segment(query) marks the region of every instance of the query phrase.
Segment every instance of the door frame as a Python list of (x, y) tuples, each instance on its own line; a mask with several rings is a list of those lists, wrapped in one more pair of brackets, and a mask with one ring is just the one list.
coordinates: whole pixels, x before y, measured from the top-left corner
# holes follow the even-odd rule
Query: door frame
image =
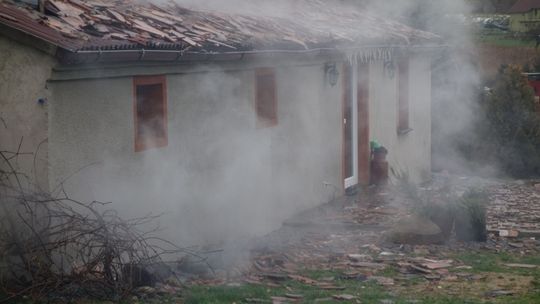
[[(369, 63), (365, 63), (359, 64), (356, 62), (351, 63), (345, 62), (343, 66), (343, 87), (342, 110), (342, 177), (344, 189), (358, 185), (368, 185), (370, 180), (370, 159), (371, 157), (369, 139), (370, 135), (369, 124), (369, 109), (370, 67)], [(351, 136), (352, 136), (353, 172), (353, 176), (347, 177), (345, 167), (347, 163), (346, 159), (345, 128), (345, 116), (346, 103), (350, 97), (352, 103), (351, 114), (353, 120)], [(347, 69), (352, 69), (350, 74), (352, 79), (348, 79)], [(350, 80), (350, 84), (346, 83)]]
[[(358, 67), (356, 62), (349, 63), (345, 62), (343, 70), (343, 78), (344, 82), (343, 89), (342, 120), (342, 137), (343, 143), (342, 142), (343, 151), (342, 160), (344, 189), (352, 187), (358, 184), (359, 180), (358, 167), (358, 93), (357, 95), (358, 87), (357, 77), (358, 73)], [(346, 169), (345, 167), (347, 163), (345, 159), (346, 158), (345, 147), (345, 128), (347, 123), (345, 115), (346, 103), (349, 102), (349, 97), (352, 104), (351, 108), (352, 128), (351, 136), (352, 136), (351, 144), (352, 148), (352, 157), (353, 175), (349, 177), (345, 176)], [(350, 74), (345, 72), (350, 68)], [(345, 91), (349, 89), (349, 93)]]

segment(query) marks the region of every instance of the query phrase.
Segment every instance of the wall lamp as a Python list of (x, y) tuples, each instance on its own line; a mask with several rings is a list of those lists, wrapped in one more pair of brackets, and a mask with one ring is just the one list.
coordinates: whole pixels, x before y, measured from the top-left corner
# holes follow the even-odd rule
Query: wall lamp
[(393, 61), (391, 60), (389, 60), (384, 62), (384, 73), (388, 78), (393, 79), (394, 79), (396, 70), (396, 67)]
[(326, 79), (328, 82), (332, 87), (336, 85), (338, 81), (339, 77), (339, 72), (336, 66), (336, 63), (326, 63), (325, 66), (325, 75)]

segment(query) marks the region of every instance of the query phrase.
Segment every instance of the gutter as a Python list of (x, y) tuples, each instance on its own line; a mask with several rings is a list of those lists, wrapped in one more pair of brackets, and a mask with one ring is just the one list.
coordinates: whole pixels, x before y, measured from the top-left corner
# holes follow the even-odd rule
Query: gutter
[(266, 50), (236, 51), (215, 53), (178, 50), (157, 50), (153, 49), (117, 50), (81, 50), (73, 52), (66, 52), (62, 57), (68, 63), (95, 63), (115, 61), (193, 61), (228, 60), (243, 60), (246, 56), (257, 55), (269, 55), (286, 54), (299, 55), (312, 54), (319, 55), (325, 52), (329, 53), (338, 52), (356, 52), (385, 49), (400, 50), (431, 50), (447, 48), (449, 45), (372, 45), (370, 46), (334, 48), (318, 48), (303, 50), (294, 50), (278, 49)]
[[(63, 52), (64, 55), (74, 57), (64, 59), (72, 60), (54, 68), (52, 77), (49, 81), (54, 82), (85, 79), (106, 79), (120, 78), (136, 74), (141, 75), (168, 74), (201, 73), (212, 70), (205, 63), (221, 63), (220, 70), (238, 70), (251, 69), (263, 64), (264, 60), (276, 61), (273, 55), (290, 54), (282, 59), (288, 60), (286, 66), (294, 65), (299, 66), (310, 65), (309, 59), (325, 56), (325, 60), (336, 60), (334, 55), (340, 55), (344, 60), (355, 61), (380, 60), (391, 60), (388, 54), (392, 55), (402, 50), (406, 50), (432, 52), (449, 47), (446, 45), (431, 45), (404, 46), (400, 45), (384, 45), (357, 47), (331, 48), (320, 48), (305, 50), (288, 50), (238, 51), (219, 53), (189, 52), (178, 50), (83, 50), (76, 52)], [(233, 63), (249, 59), (253, 60), (243, 61), (248, 65), (240, 67)]]

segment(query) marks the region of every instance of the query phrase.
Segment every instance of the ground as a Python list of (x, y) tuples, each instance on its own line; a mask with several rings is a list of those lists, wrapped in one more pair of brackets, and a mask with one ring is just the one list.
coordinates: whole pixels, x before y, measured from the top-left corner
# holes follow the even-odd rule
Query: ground
[[(256, 241), (248, 267), (242, 267), (228, 272), (228, 278), (200, 278), (189, 281), (181, 296), (169, 299), (185, 303), (432, 303), (540, 303), (540, 243), (534, 238), (540, 235), (540, 191), (533, 182), (488, 182), (463, 178), (458, 183), (480, 187), (489, 193), (491, 203), (488, 212), (489, 241), (482, 243), (464, 243), (451, 239), (446, 245), (404, 245), (388, 243), (385, 239), (385, 233), (397, 220), (412, 209), (404, 197), (387, 188), (365, 191), (354, 197), (345, 198), (299, 216), (285, 223), (281, 229)], [(498, 236), (500, 229), (521, 234), (517, 237), (507, 238)], [(431, 185), (423, 189), (430, 191)], [(463, 191), (458, 186), (455, 191)]]
[[(399, 303), (490, 303), (511, 304), (540, 303), (540, 234), (540, 181), (509, 181), (453, 176), (446, 174), (436, 174), (430, 183), (417, 187), (404, 183), (398, 185), (363, 189), (353, 196), (343, 197), (318, 208), (304, 212), (285, 222), (281, 228), (263, 237), (257, 238), (241, 246), (221, 252), (221, 263), (216, 263), (216, 256), (208, 260), (213, 267), (206, 267), (206, 263), (190, 262), (178, 266), (185, 276), (170, 278), (165, 283), (137, 289), (136, 296), (125, 299), (125, 303), (362, 303), (384, 304)], [(432, 204), (446, 198), (459, 197), (471, 189), (486, 192), (488, 200), (486, 227), (489, 234), (485, 242), (459, 242), (454, 234), (443, 244), (412, 245), (389, 242), (388, 235), (404, 217), (414, 214), (419, 215), (419, 206), (415, 198), (428, 198)], [(80, 304), (97, 303), (91, 300)], [(247, 254), (242, 248), (250, 248)]]

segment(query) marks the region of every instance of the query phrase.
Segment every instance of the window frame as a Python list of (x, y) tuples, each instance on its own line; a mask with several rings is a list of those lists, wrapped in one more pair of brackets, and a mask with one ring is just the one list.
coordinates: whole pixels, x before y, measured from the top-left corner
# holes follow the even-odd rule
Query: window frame
[[(167, 79), (165, 75), (154, 75), (150, 76), (133, 76), (133, 104), (134, 126), (134, 148), (135, 152), (141, 152), (150, 149), (164, 147), (168, 145), (168, 110), (167, 83)], [(159, 83), (162, 87), (162, 101), (163, 117), (162, 121), (164, 133), (163, 137), (154, 138), (149, 142), (139, 134), (139, 130), (138, 126), (139, 122), (137, 102), (137, 90), (138, 86), (149, 85), (155, 85)]]
[[(257, 68), (255, 71), (255, 111), (257, 119), (257, 128), (267, 128), (275, 126), (278, 124), (278, 106), (277, 85), (277, 81), (274, 68)], [(260, 109), (259, 104), (263, 102), (260, 98), (259, 90), (262, 86), (258, 78), (263, 76), (272, 76), (272, 87), (273, 93), (272, 108), (273, 112), (270, 118), (266, 117), (260, 113)]]

